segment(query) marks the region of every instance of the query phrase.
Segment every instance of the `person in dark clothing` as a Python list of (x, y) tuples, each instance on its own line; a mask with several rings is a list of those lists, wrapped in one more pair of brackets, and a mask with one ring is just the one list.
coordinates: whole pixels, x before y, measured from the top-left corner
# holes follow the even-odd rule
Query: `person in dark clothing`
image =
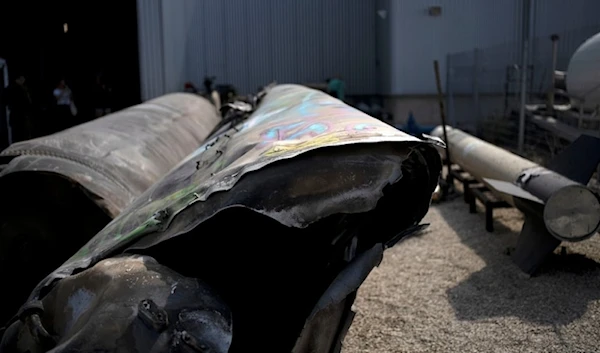
[(77, 124), (75, 118), (77, 114), (77, 109), (74, 103), (71, 89), (67, 85), (64, 79), (61, 79), (53, 92), (56, 101), (55, 110), (56, 112), (55, 117), (57, 120), (57, 126), (59, 131), (69, 128)]
[(96, 81), (94, 89), (95, 113), (96, 118), (106, 115), (110, 114), (112, 111), (111, 96), (112, 90), (110, 86), (104, 81), (102, 74), (98, 74), (96, 77)]
[(345, 84), (340, 75), (337, 75), (336, 77), (330, 78), (326, 80), (327, 84), (327, 91), (330, 95), (343, 101), (344, 101), (345, 97)]
[(206, 96), (207, 95), (208, 95), (212, 92), (213, 88), (212, 88), (215, 77), (212, 77), (206, 76), (204, 79), (203, 83)]
[(192, 82), (186, 82), (184, 86), (184, 92), (188, 93), (197, 94), (198, 92), (197, 88), (196, 88)]
[(12, 130), (13, 142), (26, 140), (32, 138), (33, 130), (32, 122), (33, 104), (29, 90), (26, 84), (26, 80), (23, 75), (19, 75), (8, 87), (5, 93), (6, 95), (5, 99), (10, 113), (10, 125)]

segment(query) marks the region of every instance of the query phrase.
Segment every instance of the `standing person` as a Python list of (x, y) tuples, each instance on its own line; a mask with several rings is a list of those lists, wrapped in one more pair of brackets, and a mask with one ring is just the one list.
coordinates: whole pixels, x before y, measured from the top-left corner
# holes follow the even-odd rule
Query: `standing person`
[(6, 91), (6, 99), (10, 114), (10, 123), (12, 131), (13, 142), (23, 141), (32, 138), (33, 128), (32, 120), (33, 106), (31, 96), (28, 88), (26, 84), (26, 78), (22, 75), (18, 75), (16, 79), (9, 85)]
[(67, 86), (64, 79), (60, 79), (59, 83), (55, 89), (54, 88), (53, 94), (56, 100), (56, 107), (57, 117), (59, 120), (59, 130), (65, 129), (75, 125), (74, 117), (77, 115), (77, 109), (72, 98), (72, 93), (71, 89)]
[(197, 88), (196, 88), (192, 82), (186, 82), (184, 86), (184, 92), (188, 93), (197, 94), (198, 92)]
[(214, 77), (205, 76), (203, 83), (205, 92), (206, 96), (207, 95), (211, 94), (212, 90), (213, 83), (216, 78)]
[(112, 110), (111, 107), (111, 94), (112, 90), (110, 86), (105, 82), (100, 72), (96, 77), (96, 81), (94, 93), (95, 107), (95, 118), (110, 114)]
[(332, 78), (327, 81), (327, 90), (330, 95), (343, 101), (344, 101), (345, 97), (345, 84), (343, 80), (341, 78), (339, 75), (333, 78)]

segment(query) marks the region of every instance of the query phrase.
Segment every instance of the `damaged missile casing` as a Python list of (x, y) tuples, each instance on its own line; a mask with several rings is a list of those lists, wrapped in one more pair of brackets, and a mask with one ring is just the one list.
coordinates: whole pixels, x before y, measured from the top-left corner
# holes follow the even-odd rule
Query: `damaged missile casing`
[[(380, 262), (385, 248), (421, 228), (419, 223), (427, 212), (441, 169), (441, 161), (432, 143), (405, 134), (323, 93), (295, 85), (280, 85), (271, 89), (248, 119), (213, 136), (146, 192), (66, 262), (40, 282), (20, 311), (21, 322), (13, 320), (7, 332), (19, 332), (33, 315), (51, 318), (62, 309), (46, 299), (50, 295), (69, 296), (80, 287), (56, 294), (58, 284), (74, 276), (92, 279), (90, 272), (104, 260), (124, 261), (120, 254), (138, 254), (151, 257), (158, 263), (189, 278), (198, 278), (211, 287), (231, 309), (233, 333), (230, 352), (264, 351), (333, 353), (338, 351), (353, 317), (351, 306), (359, 286), (374, 266)], [(124, 336), (115, 335), (98, 325), (93, 334), (111, 347), (118, 345), (121, 352), (133, 351), (139, 333), (124, 330), (138, 320), (135, 316), (110, 318), (102, 313), (112, 300), (106, 297), (107, 305), (90, 307), (84, 315), (94, 315), (100, 320), (111, 320), (111, 326)], [(56, 353), (68, 351), (72, 336), (84, 337), (93, 333), (82, 328), (56, 338)], [(50, 319), (43, 324), (48, 331), (58, 324)], [(3, 339), (5, 345), (18, 339), (18, 334)], [(42, 310), (30, 311), (36, 303), (42, 303)], [(172, 333), (168, 340), (178, 340), (178, 336)], [(94, 349), (113, 351), (103, 346)]]
[[(464, 132), (458, 129), (447, 126), (446, 129), (448, 141), (446, 143), (451, 154), (452, 163), (456, 163), (480, 182), (486, 183), (484, 179), (494, 179), (512, 183), (516, 181), (523, 171), (532, 168), (539, 167), (534, 162), (513, 154), (508, 151), (493, 145)], [(431, 134), (442, 139), (444, 138), (442, 126), (438, 126), (433, 130)], [(498, 193), (499, 197), (514, 206), (514, 202), (511, 195)]]
[(4, 201), (0, 207), (0, 274), (7, 283), (20, 283), (3, 296), (4, 304), (0, 312), (0, 320), (6, 321), (27, 296), (29, 288), (62, 263), (114, 218), (138, 196), (200, 145), (221, 119), (214, 106), (205, 99), (192, 94), (170, 94), (51, 135), (13, 144), (0, 153), (3, 166), (0, 176), (0, 190)]
[[(527, 215), (539, 219), (535, 222), (542, 224), (544, 229), (538, 229), (538, 233), (548, 233), (557, 240), (547, 240), (546, 253), (550, 247), (553, 250), (561, 241), (581, 241), (593, 236), (600, 228), (600, 198), (581, 182), (587, 183), (599, 161), (600, 141), (591, 137), (583, 136), (578, 144), (572, 145), (583, 153), (593, 153), (579, 164), (567, 166), (564, 162), (554, 163), (555, 171), (539, 166), (533, 162), (470, 135), (458, 129), (447, 127), (448, 145), (453, 163), (457, 164), (479, 181), (484, 183), (497, 195), (522, 211)], [(519, 258), (520, 266), (531, 273), (537, 265), (524, 260), (529, 257), (536, 258), (541, 256), (532, 249), (525, 251), (524, 248), (536, 246), (532, 244), (521, 247), (517, 246), (515, 257)], [(432, 136), (443, 137), (442, 127), (438, 127), (433, 131)], [(584, 142), (589, 147), (580, 149)], [(577, 151), (568, 151), (569, 156)], [(533, 262), (539, 263), (541, 258)], [(570, 174), (575, 180), (569, 179)]]

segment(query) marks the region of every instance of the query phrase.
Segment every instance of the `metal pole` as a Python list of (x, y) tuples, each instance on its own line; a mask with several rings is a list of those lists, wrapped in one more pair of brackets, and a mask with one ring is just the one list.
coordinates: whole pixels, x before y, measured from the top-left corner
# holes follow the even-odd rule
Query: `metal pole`
[(525, 121), (525, 108), (527, 92), (526, 93), (527, 71), (527, 58), (528, 40), (525, 40), (523, 46), (523, 55), (521, 71), (521, 90), (520, 105), (519, 120), (518, 143), (518, 149), (519, 153), (522, 153), (524, 149), (524, 145)]
[(450, 173), (451, 164), (450, 153), (447, 141), (446, 126), (445, 111), (444, 107), (443, 94), (441, 86), (441, 82), (439, 70), (439, 65), (437, 60), (434, 60), (434, 70), (436, 82), (440, 112), (442, 122), (442, 126), (444, 134), (444, 141), (446, 144), (446, 160), (448, 169), (448, 173)]
[[(8, 107), (8, 105), (6, 105), (5, 110), (6, 117), (5, 117), (7, 129), (7, 135), (8, 145), (12, 145), (12, 131), (10, 123), (10, 111)], [(0, 67), (2, 68), (3, 72), (3, 84), (5, 89), (7, 89), (9, 85), (9, 81), (8, 70), (6, 62), (4, 59), (0, 58)]]
[(548, 109), (551, 113), (554, 109), (555, 92), (556, 78), (557, 61), (558, 49), (558, 42), (559, 36), (555, 34), (551, 35), (552, 47), (552, 61), (551, 82), (548, 100)]
[(521, 95), (519, 121), (518, 142), (518, 152), (523, 154), (525, 138), (525, 107), (527, 96), (527, 84), (528, 54), (530, 43), (530, 38), (531, 30), (530, 25), (533, 14), (535, 4), (534, 0), (524, 1), (523, 21), (523, 44), (522, 53), (521, 76)]
[(452, 67), (451, 54), (447, 54), (446, 57), (446, 103), (449, 121), (450, 125), (455, 127), (457, 126), (454, 113), (453, 98), (452, 81), (453, 77), (452, 72)]
[(480, 65), (479, 52), (478, 48), (474, 48), (473, 55), (473, 80), (472, 84), (473, 94), (474, 116), (475, 131), (480, 131), (481, 125), (479, 121), (480, 117), (479, 90), (479, 81)]

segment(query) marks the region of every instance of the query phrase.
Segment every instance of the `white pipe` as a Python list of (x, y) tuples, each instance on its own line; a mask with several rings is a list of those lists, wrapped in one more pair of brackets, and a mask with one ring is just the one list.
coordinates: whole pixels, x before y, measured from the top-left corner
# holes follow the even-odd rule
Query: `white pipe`
[[(480, 182), (487, 184), (484, 179), (493, 179), (511, 183), (515, 182), (523, 171), (532, 168), (539, 166), (533, 162), (492, 144), (484, 141), (455, 128), (447, 127), (447, 139), (446, 144), (452, 152), (452, 162), (457, 164), (464, 170), (470, 174)], [(445, 139), (441, 126), (437, 126), (430, 134), (433, 136)], [(504, 193), (497, 193), (498, 196), (514, 206), (514, 202), (512, 196)]]

